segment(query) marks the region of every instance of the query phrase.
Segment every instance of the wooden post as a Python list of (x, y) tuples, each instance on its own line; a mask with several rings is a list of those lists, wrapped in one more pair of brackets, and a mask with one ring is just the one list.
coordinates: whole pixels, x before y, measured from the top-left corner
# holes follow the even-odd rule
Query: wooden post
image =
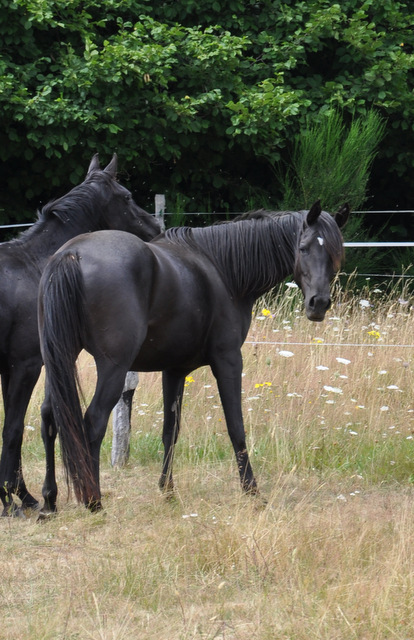
[(166, 204), (165, 198), (165, 194), (155, 194), (155, 215), (160, 225), (161, 231), (165, 231), (165, 225), (164, 216)]
[(113, 466), (124, 466), (128, 460), (130, 451), (131, 417), (132, 403), (133, 395), (138, 383), (138, 373), (134, 372), (128, 372), (126, 376), (124, 387), (121, 398), (113, 409), (113, 434), (111, 462)]

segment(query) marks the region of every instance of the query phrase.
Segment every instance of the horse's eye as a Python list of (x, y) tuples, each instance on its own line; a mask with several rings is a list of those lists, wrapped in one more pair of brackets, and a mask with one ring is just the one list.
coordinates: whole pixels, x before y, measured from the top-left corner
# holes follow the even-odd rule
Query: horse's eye
[(302, 255), (306, 255), (310, 252), (309, 251), (307, 247), (308, 246), (301, 246), (300, 245), (299, 250)]

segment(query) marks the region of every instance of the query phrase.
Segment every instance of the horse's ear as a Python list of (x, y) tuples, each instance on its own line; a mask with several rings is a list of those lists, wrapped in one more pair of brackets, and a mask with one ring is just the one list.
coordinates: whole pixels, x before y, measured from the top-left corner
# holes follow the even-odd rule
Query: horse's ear
[(88, 175), (93, 171), (99, 169), (100, 169), (99, 156), (99, 154), (97, 153), (93, 156), (88, 169), (87, 174)]
[(104, 171), (108, 173), (114, 178), (116, 178), (117, 168), (117, 155), (118, 154), (114, 153), (112, 159), (108, 165), (104, 170)]
[(348, 203), (345, 203), (345, 204), (341, 206), (337, 213), (335, 214), (334, 218), (337, 223), (339, 228), (342, 228), (346, 223), (349, 217), (350, 213), (350, 209)]
[(321, 206), (320, 200), (318, 199), (312, 206), (308, 213), (306, 217), (306, 223), (310, 226), (314, 224), (318, 218), (322, 211)]

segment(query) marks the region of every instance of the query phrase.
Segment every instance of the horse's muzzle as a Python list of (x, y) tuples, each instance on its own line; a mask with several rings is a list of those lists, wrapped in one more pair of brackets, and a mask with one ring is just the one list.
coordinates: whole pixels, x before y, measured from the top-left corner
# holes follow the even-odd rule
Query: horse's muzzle
[(331, 306), (331, 298), (327, 296), (317, 295), (313, 295), (306, 303), (306, 314), (309, 320), (317, 322), (320, 322), (324, 320), (326, 312)]

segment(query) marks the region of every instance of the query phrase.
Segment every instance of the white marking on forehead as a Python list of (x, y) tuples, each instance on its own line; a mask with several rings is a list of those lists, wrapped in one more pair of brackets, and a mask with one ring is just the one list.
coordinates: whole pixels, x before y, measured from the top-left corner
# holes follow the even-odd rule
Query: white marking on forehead
[(324, 239), (321, 237), (317, 237), (317, 239), (318, 241), (321, 246), (324, 245)]

